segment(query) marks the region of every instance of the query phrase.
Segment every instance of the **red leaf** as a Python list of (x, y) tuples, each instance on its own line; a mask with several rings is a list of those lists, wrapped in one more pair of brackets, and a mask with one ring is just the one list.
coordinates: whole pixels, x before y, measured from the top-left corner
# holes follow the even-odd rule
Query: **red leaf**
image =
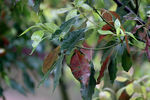
[(73, 74), (76, 79), (80, 81), (83, 85), (88, 85), (88, 83), (90, 75), (90, 65), (88, 60), (85, 56), (85, 55), (80, 52), (80, 51), (76, 49), (77, 50), (75, 50), (70, 62), (70, 67)]
[(101, 69), (97, 80), (97, 84), (99, 84), (102, 77), (104, 76), (104, 72), (107, 67), (107, 65), (112, 54), (112, 51), (107, 57), (103, 63), (101, 67)]
[[(89, 61), (93, 60), (92, 59), (93, 54), (93, 50), (81, 49), (81, 51), (85, 56), (88, 60)], [(83, 44), (84, 47), (91, 48), (85, 41)]]

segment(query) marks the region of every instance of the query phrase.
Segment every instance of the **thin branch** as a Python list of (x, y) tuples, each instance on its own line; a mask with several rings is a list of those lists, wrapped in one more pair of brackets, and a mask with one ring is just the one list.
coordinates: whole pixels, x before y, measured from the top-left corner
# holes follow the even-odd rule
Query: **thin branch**
[(96, 8), (92, 7), (95, 12), (101, 17), (103, 21), (107, 23), (111, 28), (115, 29), (115, 27), (104, 19), (101, 15), (101, 13), (100, 15)]
[(117, 43), (106, 47), (98, 48), (90, 48), (75, 46), (80, 49), (93, 50), (97, 51), (106, 49), (111, 48), (118, 45), (120, 43)]
[(100, 26), (89, 19), (85, 14), (80, 11), (80, 9), (78, 9), (79, 13), (83, 15), (87, 20), (98, 27), (100, 27)]
[[(124, 9), (127, 13), (133, 13), (135, 15), (136, 15), (137, 18), (140, 23), (140, 24), (144, 25), (142, 24), (145, 24), (145, 22), (135, 14), (129, 7), (125, 6)], [(124, 6), (123, 3), (118, 0), (113, 0), (118, 6), (119, 7)]]

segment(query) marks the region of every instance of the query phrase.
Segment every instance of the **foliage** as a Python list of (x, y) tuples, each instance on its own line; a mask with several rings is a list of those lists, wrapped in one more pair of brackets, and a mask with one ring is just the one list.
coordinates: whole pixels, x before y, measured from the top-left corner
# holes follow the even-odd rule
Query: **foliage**
[[(146, 99), (149, 98), (149, 94), (147, 93), (146, 86), (148, 83), (149, 76), (145, 76), (145, 77), (138, 80), (128, 79), (130, 73), (135, 69), (136, 61), (144, 62), (143, 58), (148, 59), (144, 61), (150, 60), (150, 18), (148, 14), (146, 17), (146, 11), (143, 6), (147, 6), (149, 2), (148, 0), (143, 1), (137, 0), (127, 0), (127, 2), (120, 0), (96, 0), (98, 1), (90, 0), (74, 0), (69, 6), (69, 7), (58, 9), (55, 14), (56, 14), (54, 20), (47, 22), (36, 22), (36, 24), (23, 31), (19, 38), (23, 38), (26, 33), (28, 37), (31, 37), (32, 43), (33, 48), (31, 54), (32, 54), (44, 39), (48, 39), (50, 43), (54, 44), (56, 48), (50, 51), (44, 62), (42, 70), (44, 74), (44, 76), (40, 83), (41, 84), (49, 77), (49, 73), (54, 75), (54, 91), (59, 82), (62, 75), (62, 71), (66, 62), (70, 69), (74, 77), (80, 82), (81, 86), (81, 93), (83, 100), (90, 100), (94, 99), (107, 100), (127, 100), (129, 99), (134, 100), (138, 98)], [(29, 88), (35, 88), (32, 81), (25, 71), (23, 75), (27, 77), (23, 79), (28, 80)], [(40, 11), (39, 6), (41, 1), (38, 0), (33, 7), (33, 8), (39, 15), (35, 17), (40, 17)], [(14, 86), (14, 83), (18, 83), (15, 81), (11, 81), (11, 86), (19, 91), (24, 94), (24, 88), (19, 85), (19, 87)], [(99, 63), (101, 60), (101, 65), (95, 73), (95, 69), (95, 65), (94, 67), (96, 56), (99, 56)], [(105, 2), (111, 5), (117, 4), (117, 6), (112, 8), (105, 7)], [(58, 14), (66, 15), (67, 16), (62, 18), (63, 22), (59, 22)], [(2, 71), (2, 76), (4, 75), (6, 83), (10, 84), (7, 80), (5, 71)], [(138, 54), (141, 54), (140, 60), (135, 58)], [(143, 7), (144, 13), (138, 13), (141, 12), (140, 7)], [(28, 34), (31, 30), (33, 34), (31, 36)], [(117, 74), (121, 71), (125, 73)], [(140, 83), (145, 80), (144, 84)], [(98, 5), (98, 2), (103, 2)], [(57, 21), (55, 18), (58, 18)]]

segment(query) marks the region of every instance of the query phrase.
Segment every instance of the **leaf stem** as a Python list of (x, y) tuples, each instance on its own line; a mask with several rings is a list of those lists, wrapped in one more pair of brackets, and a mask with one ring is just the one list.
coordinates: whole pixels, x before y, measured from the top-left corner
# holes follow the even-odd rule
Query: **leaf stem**
[(92, 50), (97, 51), (106, 49), (111, 48), (118, 45), (120, 43), (116, 43), (114, 44), (106, 47), (98, 48), (89, 48), (77, 46), (76, 47), (80, 49)]

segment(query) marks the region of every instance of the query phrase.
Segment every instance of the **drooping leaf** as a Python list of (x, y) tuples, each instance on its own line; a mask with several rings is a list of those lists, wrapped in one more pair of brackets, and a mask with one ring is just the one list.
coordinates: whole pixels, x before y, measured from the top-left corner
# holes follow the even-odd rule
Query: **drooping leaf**
[(32, 45), (33, 49), (31, 53), (32, 54), (38, 45), (42, 40), (43, 35), (44, 37), (44, 32), (41, 30), (37, 31), (36, 31), (32, 34), (31, 39), (32, 41), (33, 39), (33, 41)]
[(62, 65), (64, 57), (64, 55), (61, 55), (57, 61), (55, 67), (56, 65), (54, 72), (54, 84), (53, 91), (54, 91), (56, 87), (59, 83), (60, 77), (61, 79), (62, 71)]
[(71, 59), (70, 63), (70, 67), (73, 74), (76, 79), (80, 81), (80, 83), (82, 83), (84, 85), (88, 85), (88, 83), (90, 75), (90, 65), (88, 60), (83, 53), (82, 54), (79, 50), (75, 49), (74, 52), (74, 53)]
[(37, 25), (33, 25), (35, 26), (32, 26), (27, 29), (22, 33), (18, 36), (21, 36), (23, 35), (32, 29), (38, 27), (36, 28), (40, 27)]
[(62, 52), (66, 51), (66, 54), (69, 54), (76, 44), (82, 39), (83, 39), (85, 34), (84, 33), (85, 29), (79, 29), (79, 30), (71, 32), (66, 36), (65, 37), (63, 41), (62, 40), (61, 51)]
[(122, 56), (122, 66), (125, 71), (127, 71), (131, 68), (132, 64), (132, 60), (130, 55), (127, 50), (128, 49), (124, 49), (124, 52)]
[(110, 58), (112, 54), (112, 50), (111, 52), (107, 57), (103, 63), (100, 70), (99, 75), (97, 79), (97, 84), (99, 84), (101, 79), (104, 75), (104, 71), (105, 71), (109, 62)]
[(31, 77), (30, 77), (26, 71), (24, 71), (23, 74), (23, 79), (26, 86), (32, 93), (34, 93), (34, 89), (35, 87), (34, 82)]
[(112, 58), (108, 67), (109, 75), (111, 82), (113, 83), (116, 77), (117, 69), (117, 63), (116, 58)]
[(83, 100), (92, 100), (92, 96), (94, 92), (96, 84), (96, 81), (94, 77), (95, 72), (93, 63), (91, 61), (90, 64), (90, 78), (87, 86), (82, 84), (81, 85), (81, 91), (80, 89)]
[(14, 80), (11, 80), (10, 83), (11, 83), (11, 87), (16, 90), (20, 93), (24, 95), (26, 95), (25, 89), (22, 87), (24, 86), (22, 86)]
[(54, 63), (51, 67), (46, 73), (47, 74), (44, 74), (43, 78), (41, 80), (38, 85), (38, 89), (39, 87), (49, 76), (49, 75), (51, 72), (55, 67), (56, 63)]
[(58, 55), (60, 51), (60, 46), (58, 46), (58, 47), (51, 51), (50, 52), (44, 61), (42, 69), (43, 74), (44, 73), (48, 72), (48, 70), (52, 70), (53, 69), (52, 66), (54, 64), (58, 57)]

